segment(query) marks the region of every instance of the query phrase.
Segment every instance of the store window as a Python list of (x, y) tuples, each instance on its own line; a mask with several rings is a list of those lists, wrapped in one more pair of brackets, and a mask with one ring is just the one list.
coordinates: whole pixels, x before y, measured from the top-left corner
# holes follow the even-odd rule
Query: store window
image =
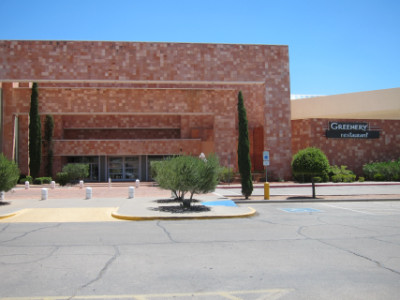
[(108, 169), (109, 177), (113, 180), (135, 180), (140, 178), (140, 174), (139, 169), (140, 161), (138, 156), (134, 156), (130, 157), (108, 157)]

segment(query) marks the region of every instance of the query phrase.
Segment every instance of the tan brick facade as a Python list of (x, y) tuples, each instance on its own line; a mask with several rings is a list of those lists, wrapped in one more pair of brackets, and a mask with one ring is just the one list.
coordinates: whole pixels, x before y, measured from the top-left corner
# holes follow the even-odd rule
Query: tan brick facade
[[(18, 149), (17, 157), (22, 173), (28, 173), (28, 117), (31, 90), (29, 84), (37, 81), (39, 85), (39, 109), (42, 119), (48, 114), (53, 115), (55, 121), (54, 140), (54, 172), (58, 172), (69, 156), (91, 156), (106, 157), (166, 155), (185, 153), (195, 155), (214, 152), (219, 156), (222, 165), (236, 167), (237, 135), (237, 93), (242, 90), (248, 115), (253, 169), (262, 172), (262, 150), (270, 150), (271, 158), (270, 173), (277, 178), (290, 178), (291, 144), (290, 100), (288, 52), (287, 46), (165, 43), (92, 42), (34, 41), (0, 41), (0, 82), (2, 90), (2, 150), (10, 159), (14, 154), (14, 149)], [(143, 168), (141, 175), (142, 180), (148, 177)]]

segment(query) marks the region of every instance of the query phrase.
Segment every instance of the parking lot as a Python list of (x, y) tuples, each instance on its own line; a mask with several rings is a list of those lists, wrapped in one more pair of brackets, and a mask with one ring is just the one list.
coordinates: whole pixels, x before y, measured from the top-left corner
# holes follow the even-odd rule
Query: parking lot
[(285, 203), (251, 204), (257, 211), (256, 215), (250, 218), (205, 220), (120, 222), (0, 223), (0, 298), (5, 299), (242, 299), (397, 299), (400, 292), (400, 201), (369, 201), (365, 202)]

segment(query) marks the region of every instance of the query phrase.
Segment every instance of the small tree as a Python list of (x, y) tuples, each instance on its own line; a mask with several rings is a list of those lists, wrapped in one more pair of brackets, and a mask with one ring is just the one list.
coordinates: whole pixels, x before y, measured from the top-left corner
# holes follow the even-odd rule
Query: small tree
[(218, 183), (218, 179), (219, 163), (218, 157), (214, 155), (211, 155), (206, 159), (193, 158), (196, 172), (194, 174), (194, 182), (195, 184), (191, 186), (189, 190), (190, 194), (190, 200), (191, 202), (194, 194), (203, 194), (208, 193), (214, 191)]
[(239, 127), (238, 150), (238, 162), (239, 170), (241, 177), (242, 193), (246, 199), (252, 194), (253, 188), (252, 178), (251, 171), (250, 148), (248, 129), (248, 124), (246, 112), (243, 99), (242, 93), (243, 92), (239, 91), (238, 98), (238, 117)]
[(48, 177), (53, 177), (52, 175), (53, 161), (53, 140), (52, 142), (53, 137), (54, 125), (54, 120), (52, 116), (50, 115), (46, 115), (44, 129), (45, 129), (44, 136), (44, 137), (47, 153), (46, 173)]
[(39, 114), (38, 91), (38, 87), (37, 83), (33, 83), (31, 95), (30, 111), (29, 116), (29, 164), (30, 174), (34, 179), (39, 175), (41, 163), (41, 147), (42, 143), (41, 128), (41, 123)]
[(321, 149), (310, 147), (299, 151), (296, 155), (294, 155), (292, 162), (292, 170), (294, 176), (311, 176), (312, 188), (313, 198), (316, 198), (315, 191), (315, 186), (314, 177), (319, 176), (324, 177), (329, 171), (329, 161)]
[(15, 162), (8, 160), (1, 152), (0, 157), (0, 192), (6, 192), (12, 189), (17, 183), (19, 178), (20, 172)]
[[(169, 190), (174, 194), (177, 200), (181, 202), (183, 207), (187, 209), (190, 209), (194, 194), (207, 193), (215, 190), (217, 183), (219, 163), (217, 156), (212, 155), (203, 160), (196, 157), (188, 156), (179, 156), (160, 161), (152, 162), (151, 167), (154, 173), (154, 178), (161, 188)], [(187, 193), (191, 193), (188, 199), (184, 197)]]

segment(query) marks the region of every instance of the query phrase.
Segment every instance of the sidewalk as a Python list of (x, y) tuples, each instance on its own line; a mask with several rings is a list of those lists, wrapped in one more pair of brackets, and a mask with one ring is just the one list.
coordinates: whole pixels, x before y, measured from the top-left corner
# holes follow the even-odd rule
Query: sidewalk
[[(112, 221), (118, 219), (131, 220), (210, 218), (245, 217), (255, 214), (255, 210), (245, 204), (257, 203), (335, 201), (391, 201), (400, 200), (400, 183), (373, 183), (369, 182), (344, 184), (318, 184), (316, 189), (317, 193), (317, 199), (311, 198), (311, 185), (291, 183), (270, 183), (270, 200), (264, 200), (264, 184), (255, 184), (252, 196), (246, 201), (241, 194), (241, 184), (219, 185), (214, 193), (194, 196), (204, 204), (210, 203), (211, 210), (206, 212), (186, 213), (177, 213), (158, 211), (157, 208), (161, 205), (155, 201), (162, 199), (170, 199), (170, 192), (159, 188), (150, 183), (142, 183), (135, 190), (133, 199), (129, 199), (129, 186), (134, 186), (134, 183), (123, 183), (113, 184), (110, 188), (107, 183), (86, 183), (82, 189), (78, 185), (70, 187), (57, 187), (53, 189), (48, 186), (32, 186), (26, 190), (23, 185), (19, 185), (12, 191), (6, 192), (4, 202), (0, 204), (0, 221), (4, 222), (16, 220), (16, 214), (23, 212), (27, 217), (22, 220), (56, 222), (62, 220), (71, 221)], [(48, 188), (48, 200), (41, 200), (42, 188)], [(86, 199), (86, 187), (92, 187), (92, 199)], [(238, 206), (227, 206), (227, 200), (233, 200)], [(163, 204), (164, 205), (177, 205), (177, 203)], [(37, 217), (32, 217), (35, 211)]]
[[(28, 189), (18, 185), (13, 191), (6, 192), (4, 202), (0, 204), (0, 222), (43, 222), (83, 222), (121, 220), (185, 219), (244, 217), (254, 214), (255, 210), (250, 208), (237, 206), (231, 207), (224, 205), (219, 206), (214, 203), (210, 211), (204, 212), (173, 213), (154, 210), (161, 205), (155, 201), (171, 199), (171, 193), (154, 186), (150, 183), (141, 183), (139, 187), (134, 189), (134, 198), (129, 198), (129, 186), (134, 184), (117, 184), (110, 187), (106, 184), (88, 183), (82, 189), (78, 185), (70, 187), (57, 187), (53, 189), (48, 186), (32, 186)], [(219, 202), (223, 203), (225, 199), (213, 193), (202, 195), (195, 195), (196, 199), (207, 205), (207, 202)], [(92, 187), (92, 199), (86, 199), (86, 187)], [(47, 188), (48, 197), (45, 201), (41, 199), (42, 188)], [(169, 206), (179, 205), (176, 203), (161, 204)]]
[(400, 200), (400, 182), (374, 182), (334, 183), (320, 183), (316, 184), (316, 199), (312, 199), (312, 185), (308, 183), (304, 184), (289, 182), (284, 182), (280, 183), (270, 183), (270, 196), (269, 200), (264, 200), (264, 184), (254, 184), (253, 194), (246, 201), (241, 194), (241, 186), (237, 184), (218, 186), (216, 192), (232, 199), (237, 203), (249, 203), (294, 202), (336, 201), (365, 201), (388, 200)]

